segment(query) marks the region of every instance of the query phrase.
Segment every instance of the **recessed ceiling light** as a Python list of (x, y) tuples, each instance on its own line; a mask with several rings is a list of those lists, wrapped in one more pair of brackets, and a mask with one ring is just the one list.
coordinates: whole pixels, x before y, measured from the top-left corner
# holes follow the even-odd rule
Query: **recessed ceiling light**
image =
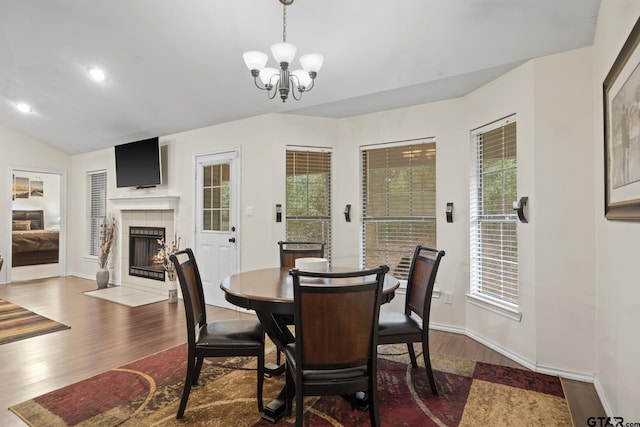
[(16, 104), (16, 107), (19, 111), (24, 113), (28, 113), (32, 112), (32, 108), (28, 105), (24, 103), (20, 103)]
[(91, 68), (90, 70), (89, 68), (89, 73), (94, 80), (100, 81), (104, 81), (106, 77), (104, 71), (100, 69), (96, 68)]

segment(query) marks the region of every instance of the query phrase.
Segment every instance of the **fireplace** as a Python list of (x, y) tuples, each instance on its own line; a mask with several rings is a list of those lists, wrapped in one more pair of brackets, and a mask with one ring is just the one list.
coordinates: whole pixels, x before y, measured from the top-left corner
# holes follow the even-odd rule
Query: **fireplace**
[(157, 257), (160, 247), (158, 240), (165, 238), (165, 228), (161, 227), (153, 227), (131, 226), (129, 229), (129, 275), (165, 282), (165, 272), (162, 265), (162, 260)]
[[(164, 228), (164, 236), (171, 236), (175, 235), (176, 213), (179, 203), (180, 197), (164, 195), (145, 195), (139, 198), (129, 194), (127, 197), (110, 198), (109, 202), (113, 203), (114, 209), (118, 212), (120, 225), (119, 246), (120, 251), (115, 267), (115, 280), (125, 288), (167, 296), (168, 290), (168, 283), (163, 280), (164, 273), (161, 269), (160, 263), (156, 264), (151, 263), (152, 267), (146, 266), (142, 270), (152, 270), (154, 278), (142, 277), (130, 271), (131, 262), (130, 229)], [(158, 250), (157, 241), (162, 235), (147, 239), (147, 245), (154, 249), (145, 249), (147, 262), (149, 255), (156, 257)]]

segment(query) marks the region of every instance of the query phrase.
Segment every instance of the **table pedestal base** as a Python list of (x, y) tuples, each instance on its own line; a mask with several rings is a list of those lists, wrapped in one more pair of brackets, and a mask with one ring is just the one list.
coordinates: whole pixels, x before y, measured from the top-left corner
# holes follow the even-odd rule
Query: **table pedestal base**
[(286, 402), (284, 397), (278, 396), (278, 397), (265, 406), (262, 418), (273, 423), (277, 423), (280, 419), (284, 417), (286, 410)]

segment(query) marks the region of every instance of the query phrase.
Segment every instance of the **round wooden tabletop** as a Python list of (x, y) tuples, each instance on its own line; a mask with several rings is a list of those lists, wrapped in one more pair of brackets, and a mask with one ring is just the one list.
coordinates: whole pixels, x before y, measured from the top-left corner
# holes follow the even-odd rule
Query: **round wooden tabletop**
[[(260, 308), (263, 304), (276, 305), (293, 305), (293, 280), (289, 273), (290, 268), (282, 268), (276, 267), (243, 272), (227, 277), (221, 282), (220, 287), (225, 293), (226, 300), (243, 308), (252, 309)], [(390, 301), (399, 285), (399, 280), (387, 273), (383, 287), (383, 297), (386, 302)], [(343, 272), (354, 271), (354, 268), (338, 267), (331, 267), (330, 272)], [(354, 280), (371, 280), (371, 277), (342, 279), (346, 283), (355, 284)]]

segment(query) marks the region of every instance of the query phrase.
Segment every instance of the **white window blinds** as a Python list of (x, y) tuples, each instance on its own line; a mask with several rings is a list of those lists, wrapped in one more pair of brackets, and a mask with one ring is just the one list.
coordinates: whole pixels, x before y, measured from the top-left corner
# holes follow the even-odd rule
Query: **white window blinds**
[(515, 115), (471, 132), (471, 198), (470, 202), (471, 230), (470, 290), (472, 294), (493, 298), (505, 303), (518, 305), (518, 259), (517, 216), (513, 208), (513, 201), (517, 200), (517, 152)]
[(289, 147), (286, 152), (286, 239), (290, 241), (316, 241), (325, 243), (325, 256), (330, 259), (331, 249), (331, 151), (327, 149), (318, 149)]
[(407, 278), (412, 255), (417, 244), (436, 247), (436, 143), (432, 139), (411, 141), (407, 143), (362, 148), (362, 202), (363, 214), (361, 256), (363, 266), (369, 268), (385, 264), (389, 266), (391, 274), (402, 279)]
[(107, 171), (89, 172), (87, 176), (88, 196), (88, 216), (87, 220), (88, 228), (88, 249), (89, 255), (96, 256), (100, 255), (100, 226), (106, 215), (107, 193)]

